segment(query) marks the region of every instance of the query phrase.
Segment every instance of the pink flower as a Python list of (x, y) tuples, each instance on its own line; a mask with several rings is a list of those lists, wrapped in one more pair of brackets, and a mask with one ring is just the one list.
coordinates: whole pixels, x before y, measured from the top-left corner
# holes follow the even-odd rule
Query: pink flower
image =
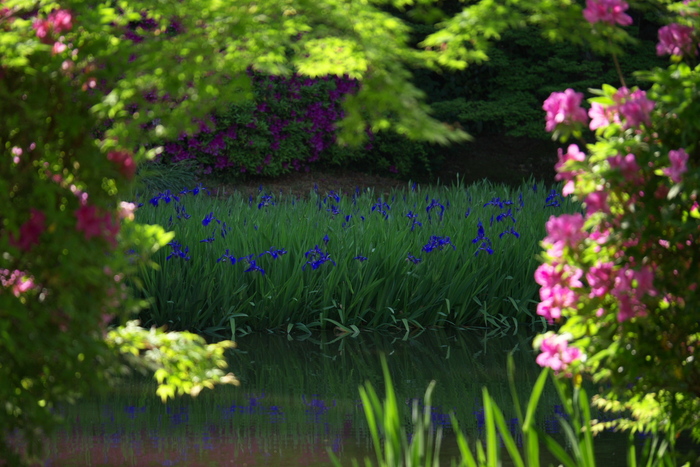
[(609, 158), (608, 161), (612, 169), (615, 169), (620, 171), (625, 179), (630, 182), (635, 183), (639, 182), (641, 179), (639, 172), (640, 172), (640, 168), (636, 161), (635, 155), (630, 153), (625, 156), (619, 155)]
[(42, 211), (32, 208), (30, 212), (30, 219), (25, 222), (20, 228), (19, 233), (19, 238), (15, 238), (14, 234), (10, 233), (9, 239), (11, 245), (18, 248), (23, 251), (27, 251), (31, 250), (32, 246), (39, 243), (39, 237), (46, 229), (45, 223), (46, 217)]
[(72, 29), (72, 14), (67, 10), (59, 9), (49, 14), (48, 20), (53, 26), (54, 31), (58, 34)]
[(590, 130), (595, 130), (599, 128), (605, 128), (612, 122), (620, 123), (620, 121), (616, 106), (604, 106), (598, 102), (593, 102), (588, 112), (588, 115), (591, 119), (589, 126)]
[(65, 51), (67, 47), (66, 45), (61, 42), (55, 42), (52, 49), (52, 54), (54, 55), (59, 54)]
[(549, 251), (552, 256), (557, 257), (562, 256), (563, 248), (567, 246), (573, 248), (586, 236), (582, 230), (584, 223), (583, 214), (577, 213), (575, 214), (564, 214), (558, 217), (552, 215), (546, 223), (547, 237), (542, 241), (552, 246)]
[(131, 153), (127, 151), (112, 151), (107, 154), (107, 159), (115, 163), (118, 167), (123, 176), (129, 180), (133, 179), (135, 175), (137, 167), (135, 162)]
[(558, 150), (558, 161), (555, 165), (555, 170), (559, 173), (555, 176), (555, 180), (566, 180), (567, 182), (564, 186), (562, 192), (563, 196), (568, 196), (574, 192), (574, 178), (582, 172), (580, 171), (565, 171), (564, 169), (569, 161), (583, 162), (585, 159), (585, 153), (581, 152), (576, 144), (572, 144), (568, 146), (566, 154), (560, 147)]
[(61, 33), (72, 29), (72, 14), (67, 10), (60, 9), (50, 13), (47, 20), (38, 20), (33, 23), (33, 29), (35, 29), (37, 37), (41, 39), (43, 43), (51, 44), (51, 33), (61, 34)]
[(679, 183), (682, 179), (682, 174), (687, 171), (687, 162), (689, 157), (683, 148), (669, 151), (669, 156), (671, 167), (663, 169), (663, 173), (671, 178), (674, 183)]
[(570, 88), (562, 92), (553, 92), (545, 101), (542, 108), (546, 111), (546, 130), (550, 132), (555, 130), (558, 124), (571, 125), (577, 122), (585, 124), (589, 121), (585, 110), (580, 106), (584, 95)]
[(12, 271), (5, 269), (0, 269), (0, 286), (7, 288), (11, 288), (13, 295), (17, 297), (31, 289), (37, 287), (33, 277), (19, 270)]
[(611, 261), (594, 266), (592, 266), (586, 274), (586, 279), (591, 289), (590, 297), (601, 297), (607, 294), (611, 289), (613, 285), (612, 273), (613, 265)]
[(79, 208), (74, 212), (77, 219), (76, 230), (83, 232), (87, 240), (93, 237), (103, 237), (114, 246), (116, 246), (116, 236), (120, 227), (118, 222), (114, 219), (110, 213), (101, 214), (97, 207), (85, 205)]
[(612, 25), (618, 24), (622, 26), (627, 26), (632, 24), (632, 18), (628, 15), (624, 13), (629, 7), (625, 1), (621, 0), (586, 0), (586, 7), (583, 12), (583, 16), (589, 23), (593, 24), (597, 22), (603, 22)]
[(605, 191), (600, 190), (589, 194), (585, 199), (585, 204), (587, 215), (589, 216), (594, 213), (599, 212), (609, 213), (610, 211), (607, 201), (608, 195)]
[(693, 28), (675, 23), (673, 23), (659, 29), (658, 34), (659, 42), (656, 47), (657, 55), (661, 56), (667, 54), (677, 56), (681, 56), (690, 54), (694, 51), (697, 56), (697, 52), (693, 38)]
[(618, 314), (617, 318), (619, 322), (623, 322), (631, 318), (638, 316), (646, 316), (647, 313), (646, 306), (641, 300), (645, 295), (655, 296), (657, 293), (653, 286), (653, 272), (650, 267), (646, 266), (639, 270), (634, 270), (626, 266), (615, 275), (614, 286), (611, 293), (618, 300)]
[(655, 102), (646, 98), (646, 92), (641, 90), (636, 90), (629, 95), (619, 107), (619, 113), (625, 118), (625, 122), (623, 129), (639, 126), (642, 122), (647, 125), (651, 124), (650, 113), (654, 108)]
[(543, 367), (548, 367), (553, 369), (557, 374), (562, 371), (566, 371), (570, 364), (577, 360), (581, 361), (586, 358), (579, 348), (567, 346), (572, 335), (568, 334), (557, 335), (553, 331), (537, 337), (534, 342), (535, 348), (539, 349), (541, 352), (536, 359), (537, 364)]

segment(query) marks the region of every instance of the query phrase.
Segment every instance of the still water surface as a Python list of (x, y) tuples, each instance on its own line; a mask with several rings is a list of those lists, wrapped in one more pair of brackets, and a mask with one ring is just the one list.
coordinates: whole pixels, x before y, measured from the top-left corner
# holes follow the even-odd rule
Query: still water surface
[[(514, 351), (517, 387), (521, 400), (526, 400), (539, 373), (531, 347), (531, 339), (525, 336), (491, 337), (472, 331), (455, 332), (427, 331), (418, 336), (405, 339), (370, 333), (341, 338), (331, 335), (300, 338), (260, 334), (241, 337), (236, 350), (230, 355), (230, 367), (242, 382), (240, 387), (223, 387), (201, 393), (196, 399), (180, 398), (165, 405), (155, 395), (155, 385), (147, 379), (139, 378), (63, 409), (68, 423), (49, 443), (46, 465), (63, 466), (111, 465), (158, 466), (214, 466), (218, 465), (317, 466), (330, 464), (329, 450), (336, 454), (345, 465), (351, 465), (352, 459), (374, 458), (357, 387), (369, 380), (378, 391), (384, 388), (379, 355), (386, 355), (399, 400), (406, 402), (405, 418), (408, 427), (412, 400), (421, 399), (430, 381), (437, 380), (432, 407), (433, 423), (446, 429), (440, 457), (447, 461), (458, 456), (448, 413), (453, 412), (471, 441), (483, 435), (482, 387), (486, 386), (498, 402), (515, 433), (519, 423), (514, 413), (505, 370), (508, 351)], [(554, 388), (548, 387), (541, 399), (538, 422), (545, 431), (556, 436), (561, 434), (558, 417), (562, 412)], [(626, 438), (611, 434), (597, 440), (599, 458), (606, 467), (625, 466)], [(543, 454), (544, 465), (555, 462)]]

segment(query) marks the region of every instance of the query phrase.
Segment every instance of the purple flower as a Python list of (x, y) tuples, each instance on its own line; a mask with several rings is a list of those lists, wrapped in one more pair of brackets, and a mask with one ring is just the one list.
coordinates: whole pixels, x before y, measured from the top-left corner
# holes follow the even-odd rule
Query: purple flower
[(213, 212), (210, 212), (209, 214), (205, 216), (205, 217), (202, 221), (202, 225), (204, 226), (208, 226), (214, 218)]
[(313, 270), (317, 269), (326, 262), (331, 262), (335, 267), (336, 263), (330, 258), (330, 255), (324, 252), (316, 244), (315, 248), (310, 250), (305, 253), (305, 257), (307, 258), (307, 262), (302, 266), (302, 270), (304, 270), (308, 264), (311, 266)]
[(453, 250), (456, 250), (456, 248), (451, 242), (449, 237), (431, 236), (428, 243), (421, 249), (425, 252), (428, 253), (436, 249), (441, 251), (444, 247), (448, 245), (452, 246)]
[(412, 263), (417, 264), (421, 262), (423, 260), (420, 258), (418, 258), (414, 256), (410, 253), (408, 253), (407, 261), (411, 261)]
[(218, 259), (215, 261), (218, 263), (222, 261), (229, 260), (231, 264), (235, 264), (237, 261), (236, 257), (234, 255), (230, 255), (229, 253), (230, 249), (226, 249), (225, 254), (223, 255)]
[(357, 256), (352, 259), (354, 259), (359, 261), (362, 262), (366, 261), (368, 258), (364, 256)]

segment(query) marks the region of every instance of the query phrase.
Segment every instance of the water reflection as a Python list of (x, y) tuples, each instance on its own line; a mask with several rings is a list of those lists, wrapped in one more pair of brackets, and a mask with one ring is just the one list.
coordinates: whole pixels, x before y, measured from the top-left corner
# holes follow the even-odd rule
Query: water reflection
[[(452, 411), (471, 440), (483, 436), (484, 424), (481, 390), (485, 385), (498, 403), (516, 436), (519, 424), (511, 400), (505, 369), (507, 352), (515, 351), (517, 389), (522, 400), (526, 400), (539, 372), (527, 336), (488, 338), (476, 332), (427, 331), (409, 339), (387, 337), (376, 333), (340, 338), (331, 334), (296, 338), (276, 335), (249, 335), (239, 339), (238, 348), (230, 355), (230, 366), (242, 383), (238, 388), (224, 387), (202, 393), (197, 399), (181, 398), (164, 406), (155, 395), (155, 386), (150, 380), (139, 378), (63, 409), (67, 422), (66, 428), (50, 441), (47, 465), (247, 465), (302, 466), (329, 465), (329, 448), (348, 466), (353, 458), (374, 458), (357, 387), (369, 380), (380, 393), (383, 388), (379, 355), (386, 354), (397, 394), (406, 402), (404, 417), (408, 425), (412, 400), (421, 400), (428, 383), (437, 380), (431, 412), (433, 423), (446, 429), (441, 456), (446, 460), (457, 456), (449, 415)], [(538, 423), (547, 432), (554, 435), (562, 431), (557, 417), (563, 414), (555, 390), (549, 386), (541, 399)], [(601, 444), (606, 466), (624, 465), (624, 438), (617, 437)]]

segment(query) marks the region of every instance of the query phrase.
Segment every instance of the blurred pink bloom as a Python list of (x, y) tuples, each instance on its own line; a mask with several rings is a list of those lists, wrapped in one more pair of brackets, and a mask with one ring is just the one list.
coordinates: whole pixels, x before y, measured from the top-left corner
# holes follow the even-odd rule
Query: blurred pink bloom
[(659, 42), (656, 47), (657, 55), (664, 55), (668, 54), (677, 56), (681, 56), (690, 54), (694, 51), (697, 56), (697, 49), (695, 46), (693, 38), (693, 28), (675, 23), (673, 23), (659, 29), (658, 34)]
[(639, 126), (640, 123), (644, 123), (648, 125), (651, 123), (650, 112), (654, 109), (655, 103), (646, 97), (646, 92), (641, 90), (636, 90), (627, 96), (619, 107), (619, 113), (625, 118), (625, 122), (623, 129)]
[(689, 157), (683, 148), (669, 151), (669, 156), (671, 167), (663, 169), (663, 173), (671, 178), (674, 183), (679, 183), (682, 179), (682, 174), (687, 171), (687, 162)]
[(35, 29), (37, 37), (41, 39), (43, 43), (51, 44), (51, 33), (54, 32), (58, 34), (72, 29), (72, 15), (69, 11), (60, 9), (49, 14), (48, 19), (44, 20), (36, 20), (32, 26)]
[(589, 126), (590, 130), (595, 130), (599, 128), (605, 128), (612, 122), (620, 123), (620, 121), (616, 106), (604, 106), (599, 103), (593, 102), (588, 112), (588, 115), (591, 119)]
[(107, 158), (110, 161), (116, 164), (123, 176), (129, 180), (133, 179), (135, 175), (137, 168), (136, 164), (131, 153), (127, 151), (112, 151), (108, 153)]
[(625, 156), (619, 154), (608, 159), (611, 168), (619, 170), (623, 175), (626, 180), (633, 183), (637, 183), (641, 180), (640, 173), (640, 168), (636, 161), (635, 155), (630, 153)]
[(565, 246), (574, 247), (584, 238), (585, 234), (582, 230), (584, 223), (584, 219), (581, 213), (564, 214), (557, 217), (552, 215), (546, 223), (547, 235), (542, 242), (552, 245), (547, 253), (555, 257), (560, 257)]
[(575, 185), (573, 179), (582, 171), (565, 171), (564, 168), (568, 161), (574, 160), (572, 161), (583, 162), (585, 159), (585, 153), (581, 152), (576, 144), (572, 144), (568, 146), (566, 154), (560, 147), (558, 150), (558, 161), (555, 165), (555, 169), (557, 173), (555, 177), (557, 181), (565, 180), (568, 182), (564, 185), (562, 193), (565, 197), (573, 193)]
[(590, 297), (602, 297), (610, 291), (614, 282), (612, 276), (613, 262), (607, 262), (605, 263), (601, 263), (590, 268), (586, 275), (586, 279), (591, 289)]
[(44, 213), (34, 208), (31, 208), (30, 213), (30, 219), (25, 222), (20, 228), (18, 238), (15, 237), (11, 232), (9, 238), (11, 245), (18, 248), (23, 251), (29, 251), (34, 244), (39, 244), (39, 237), (46, 229), (45, 223), (46, 217)]
[(128, 220), (133, 221), (135, 217), (134, 213), (136, 209), (136, 204), (128, 202), (120, 202), (118, 214), (120, 219)]
[(55, 42), (52, 49), (52, 54), (54, 55), (59, 54), (65, 51), (67, 47), (66, 45), (61, 42)]
[(628, 15), (624, 13), (630, 6), (623, 0), (586, 0), (586, 7), (583, 12), (583, 16), (589, 23), (604, 22), (613, 25), (618, 24), (622, 26), (627, 26), (632, 24), (632, 18)]
[(607, 201), (608, 195), (605, 191), (600, 190), (595, 192), (588, 194), (584, 201), (585, 203), (586, 211), (589, 216), (594, 213), (599, 212), (609, 213), (610, 211)]
[(557, 374), (562, 371), (566, 371), (570, 364), (577, 360), (582, 360), (586, 357), (577, 347), (569, 347), (568, 343), (571, 336), (568, 334), (559, 335), (551, 332), (544, 335), (539, 339), (535, 341), (541, 353), (537, 356), (536, 361), (539, 366), (552, 368)]
[(48, 20), (53, 26), (54, 31), (59, 34), (63, 32), (68, 31), (72, 28), (72, 14), (68, 10), (60, 9), (49, 14)]
[(646, 316), (647, 313), (645, 304), (640, 300), (646, 295), (655, 296), (657, 293), (653, 286), (653, 272), (650, 267), (646, 266), (639, 270), (632, 269), (627, 265), (615, 275), (614, 286), (611, 293), (617, 299), (619, 308), (617, 318), (619, 322), (623, 322), (631, 318), (638, 316)]
[(97, 207), (85, 205), (79, 208), (74, 212), (77, 219), (76, 230), (83, 232), (87, 240), (93, 237), (103, 237), (114, 246), (116, 246), (116, 236), (120, 227), (119, 223), (112, 217), (111, 213), (107, 212), (103, 214), (99, 211)]
[(546, 131), (550, 132), (554, 131), (559, 124), (571, 125), (577, 122), (585, 124), (589, 121), (586, 112), (581, 106), (584, 95), (570, 88), (562, 92), (553, 92), (545, 101), (542, 108), (546, 111)]
[(21, 271), (17, 270), (11, 271), (7, 269), (0, 269), (0, 286), (7, 288), (11, 288), (13, 295), (17, 297), (29, 290), (36, 287), (33, 277)]

